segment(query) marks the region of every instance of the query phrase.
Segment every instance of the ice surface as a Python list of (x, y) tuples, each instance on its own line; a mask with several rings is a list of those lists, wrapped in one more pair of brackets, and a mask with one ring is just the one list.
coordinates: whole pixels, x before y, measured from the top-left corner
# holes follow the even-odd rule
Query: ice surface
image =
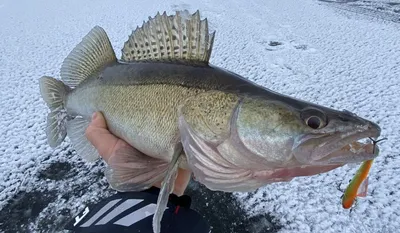
[[(267, 213), (275, 218), (282, 227), (278, 232), (396, 232), (400, 227), (400, 181), (399, 132), (400, 120), (400, 24), (396, 21), (398, 5), (385, 1), (373, 1), (385, 5), (385, 14), (391, 9), (390, 17), (379, 17), (382, 10), (363, 12), (352, 9), (369, 8), (364, 1), (337, 4), (313, 0), (304, 1), (290, 0), (264, 1), (260, 0), (234, 1), (137, 1), (87, 0), (53, 1), (47, 0), (25, 1), (0, 0), (0, 208), (2, 213), (19, 208), (26, 213), (22, 204), (37, 201), (41, 196), (48, 202), (38, 202), (27, 214), (26, 222), (33, 231), (61, 225), (86, 204), (95, 202), (112, 193), (103, 176), (104, 167), (102, 163), (90, 164), (82, 162), (66, 141), (54, 151), (47, 145), (45, 135), (45, 122), (48, 109), (39, 94), (38, 79), (44, 75), (58, 77), (62, 61), (73, 48), (95, 25), (102, 26), (108, 34), (119, 58), (123, 44), (133, 29), (158, 11), (171, 13), (175, 10), (185, 8), (193, 12), (199, 8), (203, 17), (209, 18), (210, 28), (217, 31), (211, 61), (215, 65), (229, 69), (278, 92), (339, 109), (346, 109), (376, 122), (381, 126), (383, 137), (389, 138), (381, 146), (381, 155), (376, 160), (370, 172), (368, 197), (360, 200), (352, 212), (342, 209), (340, 203), (341, 192), (336, 188), (341, 182), (344, 189), (356, 170), (356, 166), (346, 166), (328, 173), (306, 178), (296, 178), (292, 182), (272, 184), (251, 193), (235, 193), (249, 215), (256, 216)], [(9, 229), (17, 230), (11, 214), (0, 218), (0, 230)], [(17, 200), (25, 200), (14, 205)]]

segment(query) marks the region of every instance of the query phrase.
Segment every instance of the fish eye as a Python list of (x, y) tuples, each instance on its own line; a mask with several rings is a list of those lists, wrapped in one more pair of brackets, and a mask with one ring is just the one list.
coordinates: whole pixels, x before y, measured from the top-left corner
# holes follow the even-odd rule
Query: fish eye
[(314, 129), (319, 129), (325, 127), (327, 124), (327, 119), (325, 114), (321, 111), (317, 109), (313, 108), (306, 108), (308, 109), (303, 109), (301, 113), (301, 117), (306, 125), (311, 128)]
[(320, 127), (322, 123), (322, 119), (321, 119), (317, 116), (312, 116), (308, 118), (307, 117), (306, 121), (305, 121), (308, 126), (314, 129), (316, 129), (320, 128)]

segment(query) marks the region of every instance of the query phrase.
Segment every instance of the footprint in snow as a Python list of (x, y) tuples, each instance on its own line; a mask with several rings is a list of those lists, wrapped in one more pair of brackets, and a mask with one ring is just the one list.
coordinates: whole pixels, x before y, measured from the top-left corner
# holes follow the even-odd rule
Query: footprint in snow
[(65, 179), (71, 176), (70, 172), (72, 168), (72, 166), (70, 163), (64, 162), (53, 162), (55, 163), (51, 163), (46, 169), (40, 171), (38, 177), (38, 178), (43, 179), (45, 179), (56, 180), (56, 181)]
[(285, 47), (283, 42), (270, 40), (271, 41), (264, 41), (258, 42), (263, 45), (267, 51), (276, 51), (284, 49), (284, 47)]
[(293, 49), (297, 50), (313, 52), (315, 49), (309, 47), (308, 45), (304, 44), (299, 44), (292, 42), (285, 43), (280, 41), (272, 40), (268, 40), (270, 41), (261, 41), (260, 44), (262, 44), (268, 52), (269, 51), (277, 51), (289, 49)]
[(55, 192), (49, 191), (45, 192), (37, 191), (31, 192), (20, 192), (15, 195), (2, 209), (0, 213), (0, 232), (30, 232), (30, 223), (33, 223), (38, 218), (40, 213), (47, 207), (49, 203), (53, 202), (57, 196)]

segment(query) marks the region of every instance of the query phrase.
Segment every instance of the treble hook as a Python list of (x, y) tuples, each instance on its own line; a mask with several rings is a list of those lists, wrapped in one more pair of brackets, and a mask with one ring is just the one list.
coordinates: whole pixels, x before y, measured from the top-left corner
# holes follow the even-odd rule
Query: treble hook
[(373, 138), (369, 137), (369, 138), (373, 143), (373, 154), (375, 154), (376, 144), (382, 141), (387, 140), (387, 138), (383, 138), (378, 140), (374, 140)]

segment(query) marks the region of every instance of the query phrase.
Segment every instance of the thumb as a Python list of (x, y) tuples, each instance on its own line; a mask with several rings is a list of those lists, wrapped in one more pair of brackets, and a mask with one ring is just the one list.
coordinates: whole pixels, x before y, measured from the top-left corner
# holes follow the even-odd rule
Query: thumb
[(100, 112), (94, 112), (92, 116), (91, 122), (90, 125), (91, 127), (96, 128), (107, 129), (107, 126), (106, 121), (102, 113)]
[(92, 116), (92, 120), (85, 132), (87, 138), (97, 150), (102, 158), (108, 161), (109, 157), (110, 158), (114, 148), (118, 141), (118, 138), (116, 137), (108, 131), (106, 121), (103, 115), (99, 112), (95, 112)]

